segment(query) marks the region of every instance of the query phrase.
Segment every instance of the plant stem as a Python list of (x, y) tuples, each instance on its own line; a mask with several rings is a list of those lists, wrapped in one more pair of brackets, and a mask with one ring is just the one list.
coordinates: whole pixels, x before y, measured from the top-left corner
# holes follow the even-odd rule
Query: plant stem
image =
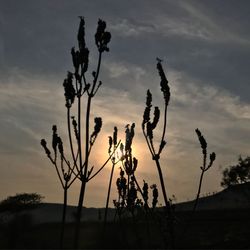
[[(84, 198), (86, 183), (86, 179), (88, 164), (89, 138), (89, 122), (90, 112), (91, 100), (91, 96), (88, 96), (87, 110), (86, 115), (86, 133), (85, 152), (85, 162), (84, 173), (82, 173), (82, 167), (81, 156), (81, 152), (80, 155), (80, 166), (81, 176), (80, 174), (81, 182), (81, 187), (80, 192), (78, 205), (77, 210), (76, 222), (75, 235), (74, 244), (74, 248), (78, 248), (79, 235), (80, 231), (80, 224), (82, 209)], [(80, 136), (80, 131), (79, 133), (79, 138)]]
[(86, 121), (85, 119), (86, 124), (85, 145), (85, 156), (84, 173), (82, 173), (83, 168), (82, 161), (81, 140), (80, 126), (81, 122), (80, 116), (81, 117), (80, 101), (80, 97), (79, 96), (78, 107), (78, 119), (79, 141), (79, 156), (80, 166), (81, 176), (80, 174), (81, 180), (81, 186), (78, 205), (77, 211), (76, 222), (75, 234), (74, 243), (74, 248), (78, 248), (79, 235), (80, 231), (80, 224), (82, 209), (84, 198), (87, 180), (88, 163), (89, 157), (89, 122), (90, 118), (91, 102), (95, 88), (96, 84), (99, 74), (101, 62), (101, 52), (99, 52), (99, 56), (97, 69), (90, 94), (88, 96), (87, 106), (86, 113)]
[(195, 211), (197, 207), (200, 194), (201, 190), (202, 183), (203, 177), (203, 176), (205, 172), (203, 169), (200, 177), (199, 184), (199, 185), (196, 198), (194, 206), (192, 211), (195, 212)]
[[(74, 166), (78, 169), (76, 159), (74, 152), (72, 140), (71, 131), (70, 116), (70, 108), (68, 108), (67, 111), (67, 119), (68, 129), (68, 133), (70, 145), (72, 157), (74, 162)], [(74, 170), (74, 167), (73, 168)]]
[(155, 161), (157, 168), (159, 176), (161, 186), (164, 200), (165, 206), (168, 207), (168, 200), (165, 186), (162, 172), (160, 164), (159, 159), (155, 159)]
[(158, 158), (155, 159), (155, 160), (158, 172), (161, 185), (163, 195), (165, 206), (168, 223), (167, 223), (169, 227), (170, 240), (171, 248), (174, 248), (175, 243), (174, 236), (174, 232), (173, 221), (170, 206), (168, 200), (165, 186), (163, 177), (161, 168), (160, 163)]
[(61, 233), (60, 240), (60, 247), (62, 250), (63, 246), (63, 241), (64, 237), (65, 225), (66, 214), (67, 204), (67, 193), (68, 189), (67, 186), (67, 182), (64, 188), (64, 201), (63, 206), (62, 221)]
[(112, 165), (112, 167), (110, 177), (109, 183), (108, 192), (106, 203), (105, 211), (104, 220), (104, 232), (105, 232), (107, 220), (108, 209), (110, 194), (112, 182), (113, 175), (115, 164), (114, 162)]

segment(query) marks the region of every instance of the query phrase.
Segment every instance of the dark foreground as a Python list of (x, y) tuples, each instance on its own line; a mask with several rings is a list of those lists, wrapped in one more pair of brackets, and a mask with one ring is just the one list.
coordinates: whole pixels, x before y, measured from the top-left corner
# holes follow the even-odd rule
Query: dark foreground
[[(223, 249), (250, 249), (250, 211), (246, 209), (242, 210), (238, 210), (216, 211), (197, 211), (192, 218), (191, 212), (176, 212), (175, 217), (175, 248), (182, 249)], [(133, 219), (127, 219), (119, 223), (120, 221), (108, 223), (104, 234), (102, 222), (86, 222), (82, 223), (81, 238), (79, 247), (87, 249), (94, 248), (124, 249), (133, 248), (165, 248), (163, 236), (164, 224), (161, 223), (158, 216), (156, 220), (148, 220), (140, 218)], [(56, 223), (33, 225), (29, 217), (23, 216), (15, 219), (10, 225), (2, 224), (0, 234), (0, 248), (44, 249), (49, 248), (59, 248), (60, 224)], [(73, 242), (74, 224), (67, 224), (64, 241), (64, 248), (73, 248)]]

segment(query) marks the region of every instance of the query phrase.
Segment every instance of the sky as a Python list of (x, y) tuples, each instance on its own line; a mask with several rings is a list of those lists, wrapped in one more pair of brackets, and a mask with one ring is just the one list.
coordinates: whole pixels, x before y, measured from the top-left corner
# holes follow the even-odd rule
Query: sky
[[(163, 100), (156, 65), (156, 57), (163, 59), (163, 67), (169, 81), (171, 96), (168, 113), (167, 132), (167, 145), (161, 156), (161, 163), (168, 195), (175, 195), (178, 201), (192, 200), (196, 196), (202, 161), (201, 149), (195, 133), (196, 128), (200, 129), (207, 141), (209, 154), (214, 151), (217, 155), (214, 165), (205, 175), (202, 190), (203, 195), (221, 190), (220, 182), (224, 168), (236, 163), (239, 155), (245, 156), (249, 155), (250, 136), (250, 70), (250, 34), (249, 29), (250, 17), (249, 13), (250, 1), (214, 0), (195, 1), (167, 0), (133, 0), (129, 1), (111, 0), (72, 1), (60, 0), (22, 0), (0, 0), (0, 159), (0, 200), (17, 193), (28, 192), (36, 192), (45, 196), (45, 201), (62, 203), (63, 193), (54, 168), (45, 155), (39, 141), (44, 137), (50, 144), (52, 125), (57, 124), (58, 132), (63, 139), (67, 151), (68, 143), (64, 94), (62, 83), (68, 71), (73, 69), (70, 51), (72, 47), (77, 45), (78, 16), (84, 16), (86, 23), (86, 42), (90, 52), (90, 72), (96, 68), (98, 54), (94, 41), (94, 35), (99, 17), (107, 22), (107, 30), (111, 32), (110, 52), (104, 54), (100, 74), (103, 84), (93, 102), (91, 117), (91, 124), (93, 128), (93, 117), (102, 116), (103, 126), (91, 157), (91, 163), (96, 169), (107, 158), (108, 136), (112, 134), (114, 125), (118, 127), (120, 139), (124, 140), (125, 125), (135, 122), (135, 136), (133, 144), (134, 155), (139, 161), (136, 175), (141, 185), (145, 179), (149, 184), (157, 183), (159, 188), (158, 175), (142, 134), (141, 125), (147, 88), (151, 90), (153, 97), (153, 104), (163, 109)], [(104, 207), (111, 168), (110, 164), (94, 179), (88, 183), (84, 205), (90, 207)], [(69, 203), (73, 205), (77, 204), (80, 185), (77, 181), (69, 191)], [(111, 201), (117, 198), (115, 180), (120, 172), (116, 165)], [(160, 139), (162, 124), (155, 133), (156, 143)], [(158, 201), (162, 203), (161, 193)], [(90, 73), (86, 76), (91, 79)]]

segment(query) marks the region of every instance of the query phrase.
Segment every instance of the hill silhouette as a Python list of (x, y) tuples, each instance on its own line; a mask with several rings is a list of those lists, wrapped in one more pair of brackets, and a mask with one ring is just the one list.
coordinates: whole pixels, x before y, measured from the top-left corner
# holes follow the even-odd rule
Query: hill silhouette
[[(206, 197), (202, 197), (200, 198), (198, 203), (197, 210), (205, 210), (238, 209), (245, 209), (250, 208), (250, 182), (245, 183), (231, 186), (215, 194)], [(176, 210), (179, 211), (185, 211), (190, 210), (192, 209), (194, 205), (194, 201), (187, 201), (189, 202), (184, 202), (176, 204)]]
[[(205, 197), (200, 198), (198, 203), (197, 210), (216, 210), (245, 209), (250, 208), (250, 182), (248, 183), (240, 184), (229, 187), (215, 194)], [(61, 220), (62, 208), (63, 204), (49, 203), (41, 203), (37, 208), (20, 212), (20, 214), (24, 214), (29, 215), (32, 219), (32, 223), (37, 224), (56, 222), (60, 222)], [(103, 221), (104, 216), (105, 208), (87, 208), (83, 207), (83, 216), (81, 221)], [(176, 204), (176, 211), (188, 211), (192, 210), (194, 204), (194, 200), (192, 201), (184, 202)], [(67, 210), (67, 214), (66, 221), (69, 223), (75, 221), (76, 206), (68, 206)], [(115, 208), (109, 208), (107, 221), (114, 221), (115, 212)], [(9, 219), (13, 216), (11, 214), (4, 212), (1, 217), (5, 217), (5, 221)]]

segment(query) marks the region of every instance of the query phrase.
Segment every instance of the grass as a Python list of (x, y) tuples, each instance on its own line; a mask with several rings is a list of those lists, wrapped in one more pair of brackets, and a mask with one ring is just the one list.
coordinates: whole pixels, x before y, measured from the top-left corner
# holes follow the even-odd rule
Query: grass
[[(222, 211), (218, 210), (202, 211), (197, 211), (193, 217), (193, 221), (184, 240), (179, 238), (186, 222), (189, 217), (191, 212), (176, 212), (176, 221), (175, 225), (176, 239), (176, 249), (218, 249), (225, 248), (238, 249), (249, 248), (250, 244), (249, 234), (250, 222), (250, 215), (248, 209), (238, 209), (236, 210), (228, 210)], [(80, 237), (79, 242), (79, 248), (86, 249), (105, 249), (160, 248), (164, 247), (159, 225), (150, 220), (150, 230), (149, 235), (146, 229), (146, 221), (141, 220), (136, 223), (136, 234), (135, 231), (133, 220), (127, 219), (122, 222), (122, 225), (117, 222), (108, 222), (106, 226), (106, 232), (104, 236), (103, 231), (102, 222), (85, 222), (81, 223)], [(35, 249), (54, 249), (59, 248), (60, 229), (61, 223), (49, 223), (32, 226), (32, 223), (28, 224), (24, 220), (20, 220), (7, 227), (2, 227), (0, 235), (0, 249), (12, 248)], [(64, 248), (72, 248), (74, 236), (74, 223), (68, 223), (65, 229)]]

